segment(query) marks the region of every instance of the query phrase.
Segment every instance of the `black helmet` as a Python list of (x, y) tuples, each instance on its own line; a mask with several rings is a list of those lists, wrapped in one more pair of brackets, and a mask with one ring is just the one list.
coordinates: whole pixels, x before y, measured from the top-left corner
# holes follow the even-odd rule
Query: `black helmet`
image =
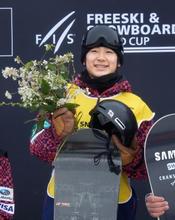
[(120, 101), (112, 100), (107, 99), (109, 100), (104, 100), (98, 103), (94, 109), (90, 112), (91, 117), (90, 126), (92, 128), (100, 129), (101, 130), (105, 130), (109, 135), (116, 134), (116, 135), (121, 141), (125, 146), (130, 147), (131, 143), (132, 140), (138, 128), (137, 123), (135, 116), (129, 107)]
[(105, 25), (97, 25), (89, 30), (83, 38), (82, 42), (81, 53), (81, 61), (83, 64), (86, 53), (91, 49), (95, 47), (102, 46), (112, 49), (118, 55), (121, 66), (123, 63), (123, 53), (124, 55), (122, 40), (117, 31), (118, 30), (116, 30)]

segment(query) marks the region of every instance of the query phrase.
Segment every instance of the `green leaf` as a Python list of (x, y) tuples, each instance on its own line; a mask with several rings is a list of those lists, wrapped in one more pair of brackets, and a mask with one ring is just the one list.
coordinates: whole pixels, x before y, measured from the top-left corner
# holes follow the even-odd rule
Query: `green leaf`
[(26, 69), (30, 70), (29, 69), (33, 66), (33, 61), (30, 61), (28, 62), (24, 65)]
[(56, 109), (56, 104), (49, 104), (47, 105), (40, 106), (42, 107), (40, 108), (47, 112), (51, 113), (55, 111)]
[(37, 127), (35, 132), (37, 133), (37, 132), (41, 131), (44, 127), (44, 121), (46, 120), (43, 119), (41, 120), (39, 120), (36, 124)]
[(66, 103), (65, 105), (64, 103), (64, 108), (65, 106), (68, 110), (72, 111), (76, 109), (75, 108), (79, 106), (79, 104), (73, 103)]
[(61, 75), (63, 78), (63, 80), (64, 78), (67, 82), (69, 78), (69, 70), (67, 65), (65, 64), (60, 67), (60, 71)]
[(55, 64), (48, 63), (48, 69), (52, 71), (56, 72), (57, 68)]
[(56, 96), (59, 100), (59, 98), (63, 98), (67, 95), (66, 94), (65, 88), (60, 88), (56, 90), (55, 93)]
[(44, 95), (48, 95), (50, 91), (50, 88), (51, 90), (49, 83), (45, 80), (43, 78), (41, 82), (41, 86), (40, 90)]

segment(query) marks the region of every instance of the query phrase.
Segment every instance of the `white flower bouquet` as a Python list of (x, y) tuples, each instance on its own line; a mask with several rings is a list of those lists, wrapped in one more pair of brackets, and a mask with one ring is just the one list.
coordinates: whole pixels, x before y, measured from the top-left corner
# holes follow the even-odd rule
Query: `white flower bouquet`
[[(29, 110), (38, 112), (37, 122), (39, 127), (43, 126), (44, 121), (48, 118), (48, 113), (52, 113), (58, 108), (64, 106), (70, 109), (73, 109), (78, 105), (71, 103), (71, 98), (67, 91), (67, 86), (70, 79), (70, 65), (74, 66), (73, 65), (73, 53), (67, 53), (62, 56), (61, 55), (49, 58), (48, 60), (43, 59), (39, 60), (31, 60), (24, 64), (20, 57), (16, 57), (15, 60), (20, 66), (19, 68), (7, 67), (1, 71), (4, 78), (10, 78), (16, 81), (18, 85), (17, 92), (12, 93), (6, 90), (5, 95), (9, 102), (1, 102), (0, 106), (16, 106), (24, 108)], [(54, 46), (49, 44), (45, 46), (46, 53), (51, 50), (52, 50)], [(18, 95), (20, 100), (17, 102), (12, 101), (16, 94)]]

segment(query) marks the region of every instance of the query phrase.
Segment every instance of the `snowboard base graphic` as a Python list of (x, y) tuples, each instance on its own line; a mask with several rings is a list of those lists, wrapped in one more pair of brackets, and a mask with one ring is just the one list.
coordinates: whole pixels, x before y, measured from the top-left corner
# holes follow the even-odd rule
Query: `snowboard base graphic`
[(149, 178), (150, 186), (152, 191), (154, 195), (162, 196), (168, 201), (170, 208), (167, 212), (158, 219), (165, 220), (175, 220), (175, 114), (170, 114), (161, 118), (156, 122), (154, 124), (148, 134), (145, 143), (145, 161)]
[(95, 129), (81, 129), (69, 136), (62, 146), (54, 165), (55, 165), (55, 190), (54, 213), (54, 220), (117, 220), (117, 211), (118, 195), (120, 178), (121, 160), (118, 151), (109, 143), (109, 139), (105, 132)]

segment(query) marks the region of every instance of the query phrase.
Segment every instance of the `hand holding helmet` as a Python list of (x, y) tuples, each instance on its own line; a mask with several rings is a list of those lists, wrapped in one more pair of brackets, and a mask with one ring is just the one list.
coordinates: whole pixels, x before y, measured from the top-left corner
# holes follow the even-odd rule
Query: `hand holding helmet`
[(138, 149), (137, 143), (136, 139), (137, 123), (136, 119), (133, 113), (129, 107), (123, 103), (119, 101), (113, 100), (105, 100), (98, 103), (95, 108), (91, 113), (92, 117), (91, 118), (90, 126), (98, 129), (105, 130), (108, 134), (111, 139), (112, 139), (113, 145), (117, 147), (120, 152), (122, 160), (122, 164), (124, 165), (128, 164), (132, 161), (136, 154)]
[(117, 147), (120, 153), (122, 161), (122, 165), (126, 165), (130, 163), (131, 163), (135, 156), (137, 152), (138, 148), (137, 142), (136, 139), (135, 135), (131, 143), (130, 148), (127, 147), (122, 144), (118, 137), (114, 134), (112, 136), (112, 141), (114, 145), (115, 146)]

